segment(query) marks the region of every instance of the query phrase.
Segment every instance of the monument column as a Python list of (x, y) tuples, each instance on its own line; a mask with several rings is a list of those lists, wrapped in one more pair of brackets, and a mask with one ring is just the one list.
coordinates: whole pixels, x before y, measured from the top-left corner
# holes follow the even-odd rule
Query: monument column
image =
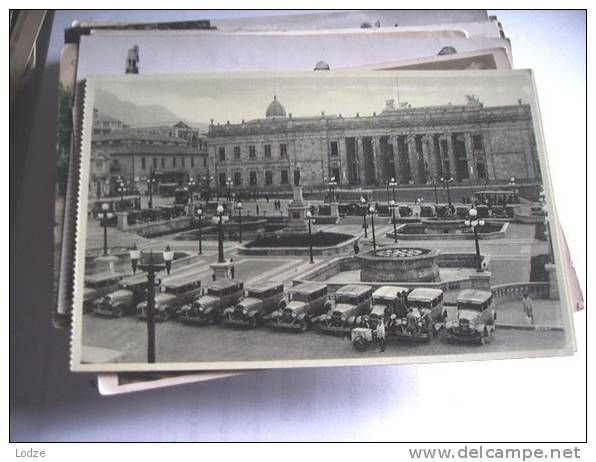
[(478, 177), (477, 173), (472, 140), (472, 136), (470, 132), (465, 132), (464, 134), (466, 155), (468, 166), (469, 178), (471, 182), (476, 182)]
[(407, 146), (408, 156), (410, 167), (410, 178), (413, 183), (420, 183), (420, 178), (418, 164), (418, 155), (416, 149), (415, 136), (412, 134), (407, 134)]

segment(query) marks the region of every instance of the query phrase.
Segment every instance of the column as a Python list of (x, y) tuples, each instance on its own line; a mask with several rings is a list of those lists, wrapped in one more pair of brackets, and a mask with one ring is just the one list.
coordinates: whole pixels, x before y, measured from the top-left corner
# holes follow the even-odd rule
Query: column
[(490, 135), (487, 131), (483, 130), (481, 134), (482, 136), (482, 143), (485, 155), (485, 161), (487, 172), (487, 176), (489, 180), (497, 180), (497, 173), (495, 172)]
[(457, 178), (456, 162), (455, 153), (454, 151), (452, 133), (445, 133), (445, 137), (447, 142), (447, 156), (449, 160), (449, 174), (456, 182), (460, 180)]
[(427, 182), (432, 180), (438, 173), (436, 167), (434, 152), (434, 146), (432, 142), (432, 137), (428, 134), (424, 134), (422, 140), (422, 149), (424, 162), (427, 167), (427, 176), (428, 174)]
[(349, 180), (347, 171), (348, 165), (346, 147), (346, 142), (345, 138), (337, 138), (338, 147), (338, 151), (340, 163), (340, 174), (341, 178), (335, 179), (343, 184), (348, 184)]
[(401, 168), (399, 160), (399, 153), (398, 148), (399, 144), (397, 135), (391, 135), (389, 138), (393, 148), (393, 157), (395, 173), (395, 180), (401, 182)]
[(356, 137), (356, 148), (357, 170), (357, 179), (359, 184), (363, 184), (366, 182), (365, 173), (364, 150), (363, 145), (363, 141), (362, 137)]
[(476, 166), (473, 146), (472, 139), (472, 134), (469, 132), (464, 132), (466, 156), (468, 165), (469, 178), (471, 182), (476, 182), (478, 177), (477, 172)]
[(377, 136), (371, 138), (372, 151), (373, 157), (374, 173), (374, 177), (377, 184), (380, 185), (383, 183), (382, 169), (380, 167), (380, 138)]
[(420, 179), (418, 165), (418, 156), (416, 150), (415, 136), (412, 134), (407, 134), (407, 146), (408, 156), (410, 167), (410, 172), (411, 180), (415, 183), (419, 183)]

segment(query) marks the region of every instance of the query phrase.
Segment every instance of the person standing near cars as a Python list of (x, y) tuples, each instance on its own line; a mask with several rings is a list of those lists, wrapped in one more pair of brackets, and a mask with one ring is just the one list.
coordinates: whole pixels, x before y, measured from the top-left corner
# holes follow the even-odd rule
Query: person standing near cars
[(534, 319), (533, 304), (531, 299), (527, 291), (524, 291), (523, 294), (522, 298), (523, 310), (527, 318), (529, 323), (532, 325), (534, 324)]

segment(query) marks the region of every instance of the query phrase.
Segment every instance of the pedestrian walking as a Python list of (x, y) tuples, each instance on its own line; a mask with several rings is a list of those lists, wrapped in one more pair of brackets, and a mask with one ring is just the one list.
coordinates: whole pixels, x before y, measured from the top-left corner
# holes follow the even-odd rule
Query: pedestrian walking
[(533, 304), (531, 299), (527, 291), (524, 291), (523, 294), (522, 298), (523, 310), (529, 323), (529, 324), (534, 325), (534, 317)]
[(357, 241), (355, 241), (353, 245), (353, 250), (355, 255), (358, 255), (360, 250), (359, 246)]
[(256, 215), (259, 216), (259, 206), (260, 205), (256, 204)]
[(230, 261), (232, 264), (230, 268), (231, 278), (234, 279), (235, 277), (235, 267), (233, 258), (231, 258)]

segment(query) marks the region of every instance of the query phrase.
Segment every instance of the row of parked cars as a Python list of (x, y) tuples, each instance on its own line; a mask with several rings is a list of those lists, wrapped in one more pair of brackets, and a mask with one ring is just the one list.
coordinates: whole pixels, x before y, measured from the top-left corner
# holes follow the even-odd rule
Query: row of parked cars
[[(483, 344), (491, 338), (495, 329), (496, 313), (492, 293), (488, 291), (465, 289), (458, 295), (454, 314), (449, 315), (442, 290), (434, 288), (409, 288), (394, 286), (383, 286), (377, 289), (365, 284), (351, 284), (341, 287), (331, 296), (326, 284), (315, 282), (304, 283), (293, 287), (285, 293), (283, 283), (273, 282), (258, 283), (245, 288), (241, 280), (221, 280), (212, 282), (207, 288), (202, 288), (197, 275), (192, 273), (181, 273), (163, 277), (156, 292), (155, 305), (156, 320), (163, 321), (173, 318), (186, 324), (207, 325), (216, 323), (253, 328), (264, 325), (286, 330), (307, 331), (316, 324), (322, 333), (345, 335), (351, 335), (354, 345), (361, 350), (380, 340), (379, 336), (417, 341), (431, 341), (441, 329), (445, 329), (449, 341), (462, 341)], [(95, 289), (92, 310), (96, 315), (114, 317), (133, 315), (145, 320), (147, 311), (146, 292), (147, 278), (143, 275), (120, 277), (110, 273), (116, 284), (112, 291), (106, 290), (107, 285)], [(108, 280), (108, 274), (94, 276), (90, 281)]]

